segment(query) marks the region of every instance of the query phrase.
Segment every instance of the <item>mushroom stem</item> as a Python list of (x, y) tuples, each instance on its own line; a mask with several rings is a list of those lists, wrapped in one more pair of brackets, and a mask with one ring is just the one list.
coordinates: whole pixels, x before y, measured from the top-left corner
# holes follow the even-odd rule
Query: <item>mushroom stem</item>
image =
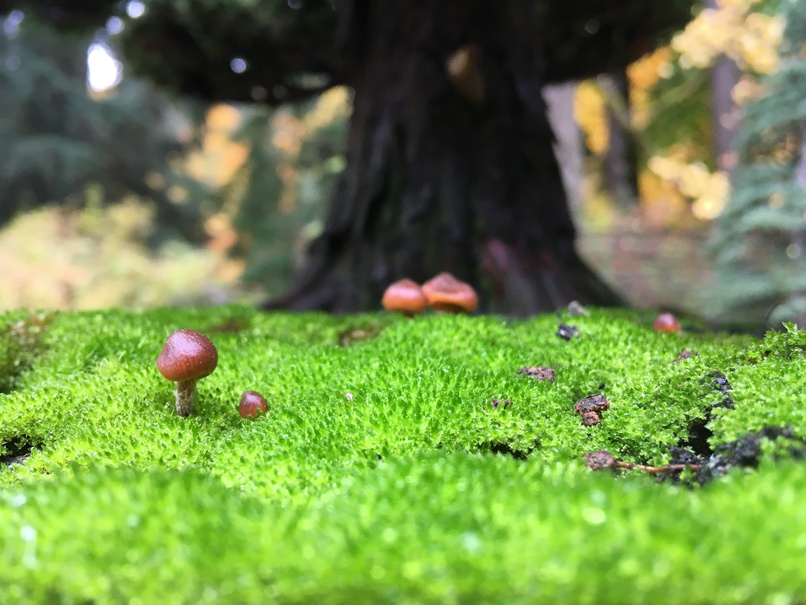
[(193, 379), (194, 380), (179, 381), (175, 392), (176, 400), (176, 410), (179, 416), (183, 417), (187, 417), (193, 412), (194, 408), (196, 385), (197, 380)]

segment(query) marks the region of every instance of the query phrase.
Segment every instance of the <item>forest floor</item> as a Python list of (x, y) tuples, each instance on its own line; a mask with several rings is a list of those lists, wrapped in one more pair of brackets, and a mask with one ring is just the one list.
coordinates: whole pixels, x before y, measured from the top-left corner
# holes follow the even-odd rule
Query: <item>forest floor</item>
[[(382, 313), (335, 317), (324, 314), (263, 313), (247, 307), (0, 314), (0, 603), (124, 603), (806, 603), (806, 463), (806, 407), (806, 331), (792, 328), (760, 338), (706, 332), (698, 321), (682, 318), (682, 333), (656, 333), (651, 312), (590, 309), (590, 316), (547, 315), (521, 320), (492, 316), (427, 315), (410, 319)], [(218, 368), (199, 384), (194, 414), (182, 419), (174, 411), (173, 386), (160, 375), (154, 363), (168, 334), (183, 327), (205, 332), (218, 347)], [(245, 420), (237, 411), (244, 390), (259, 390), (269, 402), (268, 414)]]

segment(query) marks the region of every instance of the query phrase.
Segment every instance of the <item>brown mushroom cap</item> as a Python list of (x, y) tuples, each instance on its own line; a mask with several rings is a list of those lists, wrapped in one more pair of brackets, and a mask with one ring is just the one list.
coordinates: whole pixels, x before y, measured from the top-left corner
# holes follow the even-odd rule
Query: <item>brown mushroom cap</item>
[(660, 332), (681, 332), (681, 327), (678, 321), (674, 315), (670, 313), (662, 313), (653, 321), (653, 330)]
[(461, 312), (471, 313), (476, 309), (478, 302), (477, 294), (470, 285), (457, 279), (448, 272), (442, 272), (423, 284), (422, 288), (429, 305), (436, 310), (456, 313)]
[(266, 414), (268, 410), (267, 400), (258, 392), (254, 391), (246, 391), (242, 396), (239, 405), (239, 413), (242, 418), (256, 418), (259, 416), (259, 412)]
[(179, 382), (204, 378), (215, 370), (218, 360), (217, 350), (208, 337), (195, 330), (184, 329), (173, 333), (168, 337), (162, 350), (156, 361), (157, 366), (161, 374), (170, 381)]
[(422, 312), (425, 308), (427, 304), (427, 300), (420, 287), (417, 283), (410, 279), (402, 279), (393, 283), (386, 288), (382, 300), (383, 307), (388, 311), (399, 311), (408, 314), (417, 314)]

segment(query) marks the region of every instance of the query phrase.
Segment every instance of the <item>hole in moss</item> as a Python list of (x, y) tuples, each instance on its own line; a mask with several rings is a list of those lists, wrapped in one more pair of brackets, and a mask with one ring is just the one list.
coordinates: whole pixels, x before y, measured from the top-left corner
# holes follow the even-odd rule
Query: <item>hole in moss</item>
[(12, 391), (15, 387), (17, 379), (24, 370), (29, 367), (35, 357), (43, 351), (42, 337), (55, 315), (51, 313), (33, 313), (22, 319), (11, 322), (0, 328), (0, 393), (7, 393)]
[(209, 326), (205, 331), (209, 333), (237, 333), (246, 330), (250, 325), (249, 320), (244, 318), (231, 318), (223, 322)]
[(525, 451), (523, 450), (514, 448), (509, 444), (505, 442), (490, 442), (480, 446), (479, 450), (483, 452), (488, 451), (494, 454), (505, 455), (510, 456), (515, 459), (524, 461), (527, 460), (529, 455), (536, 449), (537, 445), (534, 446)]
[(703, 485), (725, 474), (733, 468), (757, 468), (763, 453), (763, 441), (777, 442), (778, 448), (773, 451), (773, 458), (788, 457), (799, 459), (806, 459), (806, 439), (796, 436), (791, 427), (767, 426), (756, 432), (749, 432), (744, 436), (728, 443), (717, 446), (710, 456), (697, 457), (689, 451), (681, 448), (672, 448), (672, 457), (671, 464), (696, 464), (700, 469), (688, 478), (682, 478), (679, 473), (670, 473), (667, 478), (675, 482), (682, 482), (689, 485), (696, 484)]
[(378, 337), (384, 327), (375, 323), (370, 323), (363, 326), (357, 326), (348, 328), (339, 333), (338, 338), (338, 344), (342, 347), (350, 346), (361, 341)]
[(709, 464), (714, 470), (725, 469), (735, 466), (756, 468), (763, 453), (762, 448), (762, 441), (766, 439), (773, 442), (781, 440), (787, 442), (781, 453), (799, 459), (806, 457), (806, 440), (795, 435), (791, 427), (771, 426), (766, 426), (757, 432), (751, 432), (743, 437), (723, 445), (717, 446), (715, 457), (719, 459), (718, 464)]
[(711, 384), (713, 388), (721, 392), (724, 396), (720, 403), (715, 404), (713, 407), (720, 407), (728, 409), (734, 409), (734, 402), (728, 393), (733, 389), (726, 377), (722, 373), (716, 372), (710, 375), (712, 382)]
[(22, 464), (39, 445), (35, 440), (28, 436), (24, 435), (20, 435), (3, 442), (3, 450), (7, 453), (0, 455), (0, 464), (10, 468), (12, 466), (16, 464)]
[(700, 458), (708, 458), (714, 453), (708, 441), (713, 434), (711, 430), (707, 425), (710, 419), (710, 412), (706, 418), (696, 418), (690, 424), (688, 430), (688, 438), (680, 440), (677, 445), (678, 448), (688, 450)]
[(715, 408), (734, 409), (734, 402), (728, 393), (733, 389), (727, 378), (720, 372), (711, 372), (707, 377), (710, 381), (710, 386), (721, 393), (724, 397), (718, 402), (707, 408), (704, 417), (696, 418), (691, 422), (688, 428), (688, 437), (679, 441), (675, 449), (681, 451), (686, 451), (703, 460), (711, 458), (715, 454), (708, 441), (713, 434), (708, 424), (713, 417)]

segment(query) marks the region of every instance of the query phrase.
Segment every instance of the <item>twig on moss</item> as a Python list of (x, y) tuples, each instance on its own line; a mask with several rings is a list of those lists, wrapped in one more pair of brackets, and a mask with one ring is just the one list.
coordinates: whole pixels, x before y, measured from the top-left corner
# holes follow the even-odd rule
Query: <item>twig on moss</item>
[(688, 469), (696, 471), (700, 470), (700, 465), (678, 464), (673, 464), (661, 466), (651, 466), (616, 460), (610, 453), (605, 450), (601, 450), (594, 452), (586, 452), (584, 455), (588, 468), (595, 470), (614, 469), (640, 470), (645, 472), (654, 474), (668, 472), (679, 472)]

